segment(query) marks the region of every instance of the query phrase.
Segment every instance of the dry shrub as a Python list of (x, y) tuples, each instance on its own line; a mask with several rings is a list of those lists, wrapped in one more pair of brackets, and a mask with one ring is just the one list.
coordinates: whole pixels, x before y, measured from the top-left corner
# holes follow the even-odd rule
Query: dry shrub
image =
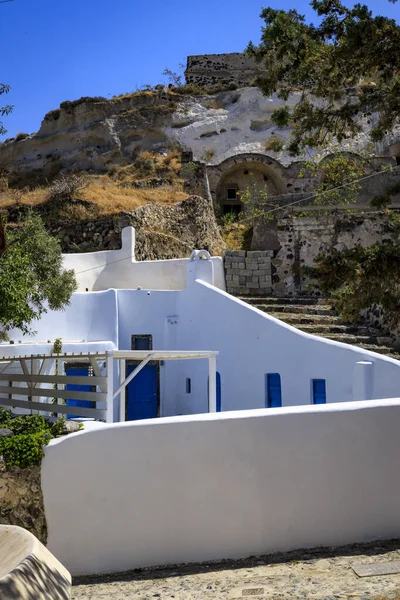
[(86, 173), (68, 173), (66, 174), (60, 174), (53, 182), (50, 187), (48, 198), (48, 200), (57, 203), (69, 202), (73, 200), (77, 192), (81, 192), (89, 183)]

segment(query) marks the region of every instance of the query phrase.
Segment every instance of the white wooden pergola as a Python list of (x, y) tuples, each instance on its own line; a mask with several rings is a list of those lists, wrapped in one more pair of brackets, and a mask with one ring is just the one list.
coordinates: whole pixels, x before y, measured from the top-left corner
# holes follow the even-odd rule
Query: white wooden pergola
[[(209, 412), (216, 412), (216, 358), (219, 352), (211, 351), (113, 351), (85, 353), (35, 354), (4, 357), (0, 357), (0, 405), (60, 414), (73, 413), (78, 416), (105, 419), (109, 423), (114, 422), (114, 399), (119, 396), (120, 421), (125, 421), (125, 391), (127, 386), (150, 361), (207, 359), (209, 364), (208, 398), (209, 402)], [(61, 372), (65, 372), (64, 364), (69, 362), (90, 364), (93, 372), (92, 377), (54, 374), (47, 374), (56, 360), (60, 364)], [(61, 402), (67, 399), (93, 402), (96, 408), (67, 406)], [(95, 391), (83, 391), (67, 390), (66, 385), (92, 385)], [(134, 361), (140, 364), (126, 377), (126, 361)], [(118, 361), (119, 369), (119, 380), (117, 389), (114, 380), (114, 360)], [(10, 371), (11, 366), (17, 366), (18, 373)], [(56, 405), (51, 401), (54, 397), (59, 401)], [(97, 402), (105, 404), (105, 408), (97, 406)], [(55, 384), (61, 385), (61, 389), (54, 389)], [(101, 367), (105, 362), (105, 375)]]
[[(216, 403), (216, 358), (219, 353), (215, 351), (113, 351), (107, 354), (107, 360), (111, 362), (107, 366), (107, 371), (109, 383), (107, 401), (107, 422), (113, 422), (113, 415), (109, 415), (110, 409), (113, 405), (113, 399), (119, 396), (120, 416), (120, 421), (125, 421), (125, 407), (126, 397), (125, 390), (127, 386), (142, 369), (151, 361), (181, 360), (200, 359), (208, 359), (209, 369), (208, 388), (209, 412), (216, 412), (217, 408)], [(119, 360), (119, 370), (120, 378), (119, 387), (114, 391), (112, 397), (110, 390), (115, 388), (111, 380), (113, 376), (112, 361)], [(135, 361), (139, 361), (138, 365), (129, 376), (125, 376), (126, 370), (126, 360)]]

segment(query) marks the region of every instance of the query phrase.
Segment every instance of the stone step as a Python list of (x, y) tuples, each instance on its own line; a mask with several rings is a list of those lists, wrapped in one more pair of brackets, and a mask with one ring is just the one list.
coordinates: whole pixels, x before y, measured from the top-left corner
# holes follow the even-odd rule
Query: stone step
[(319, 335), (324, 333), (328, 334), (342, 333), (357, 334), (361, 335), (370, 333), (368, 328), (362, 326), (356, 325), (350, 325), (346, 324), (342, 325), (336, 324), (310, 324), (302, 325), (302, 324), (297, 326), (298, 329), (313, 335)]
[[(389, 355), (393, 355), (393, 347), (381, 346), (379, 346), (371, 344), (363, 344), (361, 347), (364, 349), (379, 353), (380, 354)], [(351, 344), (354, 345), (356, 344)]]
[(328, 305), (297, 305), (277, 304), (271, 305), (263, 304), (259, 304), (255, 306), (264, 312), (268, 312), (272, 311), (275, 313), (303, 314), (305, 315), (312, 314), (316, 315), (335, 314), (332, 308)]
[(381, 346), (385, 346), (390, 347), (392, 340), (390, 337), (379, 337), (367, 335), (356, 335), (348, 333), (330, 333), (328, 334), (319, 334), (319, 338), (320, 337), (328, 338), (333, 340), (351, 344), (355, 345), (359, 345), (364, 347), (367, 345)]
[(293, 305), (313, 306), (317, 305), (320, 301), (326, 304), (322, 299), (307, 297), (249, 297), (241, 296), (240, 299), (249, 304), (254, 305), (264, 304), (267, 305), (284, 304), (288, 305), (295, 304)]
[(299, 325), (311, 324), (322, 325), (328, 325), (332, 324), (347, 325), (340, 317), (331, 314), (327, 315), (316, 315), (310, 314), (306, 315), (302, 314), (284, 313), (276, 313), (272, 311), (263, 311), (268, 313), (269, 315), (294, 326)]

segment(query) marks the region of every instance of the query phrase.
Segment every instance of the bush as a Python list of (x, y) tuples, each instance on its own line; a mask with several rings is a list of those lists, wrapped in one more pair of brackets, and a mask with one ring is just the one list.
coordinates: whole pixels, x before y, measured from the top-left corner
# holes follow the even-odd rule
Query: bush
[(138, 155), (136, 159), (135, 164), (136, 169), (146, 175), (153, 174), (156, 169), (156, 164), (154, 158), (151, 153), (147, 152), (143, 152)]
[(60, 109), (64, 109), (73, 108), (78, 106), (82, 104), (97, 103), (107, 102), (107, 98), (101, 97), (81, 97), (81, 98), (74, 101), (65, 101), (60, 104)]
[(277, 136), (273, 136), (275, 137), (271, 137), (266, 143), (265, 146), (265, 150), (268, 151), (278, 152), (282, 151), (284, 144), (282, 139)]
[(28, 135), (30, 134), (21, 132), (17, 134), (14, 141), (17, 142), (24, 140), (30, 136)]
[(45, 115), (44, 120), (51, 121), (53, 121), (58, 120), (61, 114), (61, 110), (60, 109), (56, 109), (49, 112)]
[(51, 438), (51, 434), (47, 432), (41, 433), (22, 435), (16, 435), (12, 437), (5, 437), (0, 439), (0, 451), (3, 457), (5, 463), (8, 468), (14, 467), (25, 468), (32, 466), (39, 465), (44, 455), (43, 446), (47, 445)]
[(56, 178), (51, 186), (47, 200), (52, 201), (57, 203), (70, 202), (72, 201), (75, 193), (85, 188), (89, 183), (86, 175), (82, 173), (71, 173), (67, 174), (61, 174)]
[(62, 435), (64, 431), (65, 416), (53, 422), (46, 419), (41, 415), (21, 415), (17, 416), (10, 411), (0, 407), (0, 428), (6, 428), (11, 430), (15, 435), (11, 437), (0, 437), (0, 456), (2, 455), (7, 468), (17, 467), (22, 468), (39, 465), (44, 455), (43, 447), (49, 443), (52, 438)]

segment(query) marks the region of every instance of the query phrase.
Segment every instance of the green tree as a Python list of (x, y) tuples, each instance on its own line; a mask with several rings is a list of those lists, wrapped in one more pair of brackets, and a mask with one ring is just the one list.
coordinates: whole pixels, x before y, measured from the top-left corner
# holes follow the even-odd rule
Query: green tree
[[(0, 107), (0, 117), (3, 117), (11, 113), (11, 112), (13, 108), (11, 105), (6, 105), (2, 107)], [(10, 87), (9, 85), (0, 83), (0, 96), (9, 92), (10, 91)], [(4, 135), (7, 131), (4, 127), (3, 123), (0, 119), (0, 135)]]
[(291, 126), (293, 133), (288, 149), (293, 154), (298, 154), (306, 146), (313, 147), (323, 145), (335, 138), (339, 143), (361, 131), (360, 117), (368, 118), (376, 113), (371, 131), (371, 141), (379, 141), (399, 120), (400, 106), (398, 99), (400, 94), (400, 29), (395, 20), (380, 16), (374, 17), (366, 5), (356, 4), (350, 9), (338, 0), (312, 0), (311, 5), (320, 24), (307, 23), (304, 17), (295, 10), (284, 11), (267, 8), (262, 11), (261, 16), (265, 23), (262, 32), (262, 39), (259, 45), (249, 44), (247, 52), (263, 65), (256, 83), (267, 96), (276, 92), (279, 98), (287, 101), (291, 93), (297, 92), (300, 100), (291, 108), (285, 106), (273, 111), (272, 120), (278, 126)]
[(45, 229), (42, 221), (38, 215), (31, 213), (24, 222), (21, 228), (5, 226), (6, 249), (0, 254), (0, 339), (7, 339), (9, 330), (13, 328), (21, 329), (23, 333), (32, 333), (30, 325), (49, 309), (54, 310), (62, 310), (69, 302), (71, 296), (77, 287), (74, 271), (63, 269), (63, 262), (60, 244)]
[(382, 307), (385, 312), (387, 325), (394, 329), (400, 327), (400, 244), (384, 242), (365, 248), (359, 246), (341, 251), (335, 251), (327, 256), (322, 254), (316, 257), (314, 267), (303, 267), (303, 273), (316, 280), (319, 287), (326, 297), (330, 297), (331, 301), (342, 317), (350, 321), (357, 322), (362, 311), (376, 304)]
[(360, 179), (371, 171), (371, 165), (368, 156), (362, 153), (358, 154), (340, 152), (338, 147), (337, 151), (324, 158), (320, 156), (316, 155), (312, 159), (305, 161), (303, 170), (301, 176), (307, 176), (316, 178), (318, 182), (314, 189), (315, 198), (313, 201), (313, 206), (325, 206), (350, 205), (355, 204), (362, 187)]

